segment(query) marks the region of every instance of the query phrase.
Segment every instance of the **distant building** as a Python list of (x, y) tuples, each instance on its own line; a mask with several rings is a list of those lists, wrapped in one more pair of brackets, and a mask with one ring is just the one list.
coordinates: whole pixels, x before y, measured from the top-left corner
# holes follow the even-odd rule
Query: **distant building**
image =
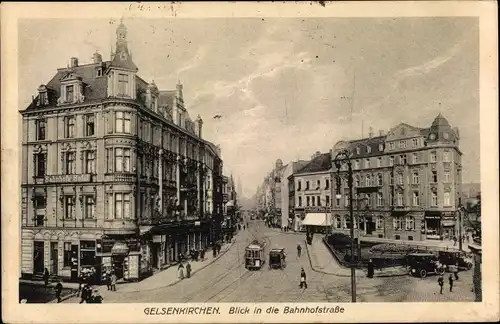
[(294, 181), (290, 182), (289, 177), (291, 176), (309, 163), (309, 161), (299, 160), (300, 161), (289, 162), (284, 168), (282, 176), (281, 185), (281, 222), (282, 226), (287, 226), (291, 229), (296, 230), (295, 225), (294, 219), (295, 217), (293, 211), (294, 211), (295, 203), (294, 197), (295, 197), (293, 182)]
[(317, 152), (311, 157), (311, 161), (292, 175), (287, 179), (293, 180), (294, 197), (295, 201), (294, 206), (294, 229), (299, 231), (307, 229), (312, 232), (322, 232), (329, 231), (332, 225), (331, 206), (331, 192), (332, 158), (331, 153), (323, 153)]
[[(375, 137), (371, 130), (368, 138), (346, 142), (338, 142), (334, 148), (334, 156), (341, 149), (348, 149), (351, 153), (351, 158), (354, 174), (355, 199), (354, 206), (356, 221), (361, 235), (374, 236), (382, 238), (409, 240), (420, 240), (450, 238), (457, 233), (456, 213), (462, 191), (462, 153), (459, 148), (459, 133), (457, 128), (453, 128), (440, 113), (434, 120), (429, 128), (421, 128), (402, 123), (393, 128), (387, 135), (381, 134)], [(347, 179), (347, 167), (341, 169), (341, 184), (338, 190), (342, 199), (336, 199), (333, 206), (334, 224), (334, 231), (347, 232), (350, 227)], [(337, 186), (334, 180), (332, 195), (337, 193)]]

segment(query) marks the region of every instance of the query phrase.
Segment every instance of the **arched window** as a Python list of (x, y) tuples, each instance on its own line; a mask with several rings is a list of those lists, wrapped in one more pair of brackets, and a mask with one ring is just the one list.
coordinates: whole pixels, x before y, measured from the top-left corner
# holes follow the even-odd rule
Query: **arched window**
[(337, 229), (341, 229), (342, 227), (342, 219), (340, 215), (335, 215), (335, 220), (334, 218), (335, 224), (335, 228)]
[(356, 176), (355, 179), (355, 187), (359, 187), (360, 185), (360, 180), (359, 176)]
[(371, 186), (371, 177), (370, 175), (366, 175), (365, 186)]
[(383, 184), (383, 178), (382, 174), (378, 174), (377, 178), (377, 182), (378, 186), (382, 186)]

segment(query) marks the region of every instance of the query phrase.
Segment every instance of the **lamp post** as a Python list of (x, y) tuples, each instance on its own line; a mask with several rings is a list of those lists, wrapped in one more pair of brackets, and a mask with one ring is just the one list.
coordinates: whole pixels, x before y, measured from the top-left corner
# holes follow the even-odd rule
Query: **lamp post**
[(355, 251), (354, 236), (354, 226), (353, 203), (353, 175), (352, 164), (350, 159), (348, 150), (342, 150), (335, 155), (334, 162), (337, 172), (337, 183), (336, 198), (339, 199), (341, 198), (340, 189), (340, 171), (342, 164), (346, 164), (348, 168), (348, 176), (349, 198), (350, 229), (351, 245), (351, 256), (350, 260), (351, 272), (351, 288), (352, 302), (355, 303), (356, 301), (356, 285), (355, 268), (356, 264), (353, 260)]

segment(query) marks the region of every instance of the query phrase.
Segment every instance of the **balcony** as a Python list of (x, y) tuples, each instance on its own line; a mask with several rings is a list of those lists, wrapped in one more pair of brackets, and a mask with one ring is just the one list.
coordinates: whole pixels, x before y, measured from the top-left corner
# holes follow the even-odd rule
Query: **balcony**
[(104, 179), (105, 182), (121, 182), (134, 183), (136, 180), (136, 176), (135, 174), (123, 173), (107, 173), (109, 174), (105, 174)]

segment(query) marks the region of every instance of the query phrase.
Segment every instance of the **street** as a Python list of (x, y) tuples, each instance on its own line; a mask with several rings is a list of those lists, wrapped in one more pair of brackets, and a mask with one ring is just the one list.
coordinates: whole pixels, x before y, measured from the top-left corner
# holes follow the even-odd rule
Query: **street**
[[(351, 302), (350, 278), (316, 272), (311, 269), (304, 241), (304, 235), (292, 233), (284, 233), (267, 227), (260, 221), (250, 221), (250, 229), (240, 231), (233, 246), (225, 254), (208, 266), (196, 273), (190, 278), (166, 287), (162, 282), (158, 282), (158, 288), (132, 292), (120, 291), (120, 284), (115, 292), (103, 291), (104, 303), (125, 302), (269, 302)], [(449, 293), (447, 277), (443, 295), (439, 294), (437, 278), (433, 276), (423, 279), (406, 276), (357, 279), (357, 302), (364, 302), (472, 301), (474, 296), (470, 290), (472, 285), (472, 272), (460, 272), (460, 280), (455, 283), (453, 292)], [(258, 271), (248, 271), (244, 266), (244, 248), (254, 239), (265, 240), (269, 248), (282, 247), (287, 250), (287, 267), (283, 270), (270, 270), (267, 263)], [(308, 289), (299, 289), (299, 277), (301, 266), (306, 270)], [(297, 243), (303, 246), (302, 256), (298, 259), (296, 249)], [(66, 302), (77, 302), (77, 298), (72, 298)]]

